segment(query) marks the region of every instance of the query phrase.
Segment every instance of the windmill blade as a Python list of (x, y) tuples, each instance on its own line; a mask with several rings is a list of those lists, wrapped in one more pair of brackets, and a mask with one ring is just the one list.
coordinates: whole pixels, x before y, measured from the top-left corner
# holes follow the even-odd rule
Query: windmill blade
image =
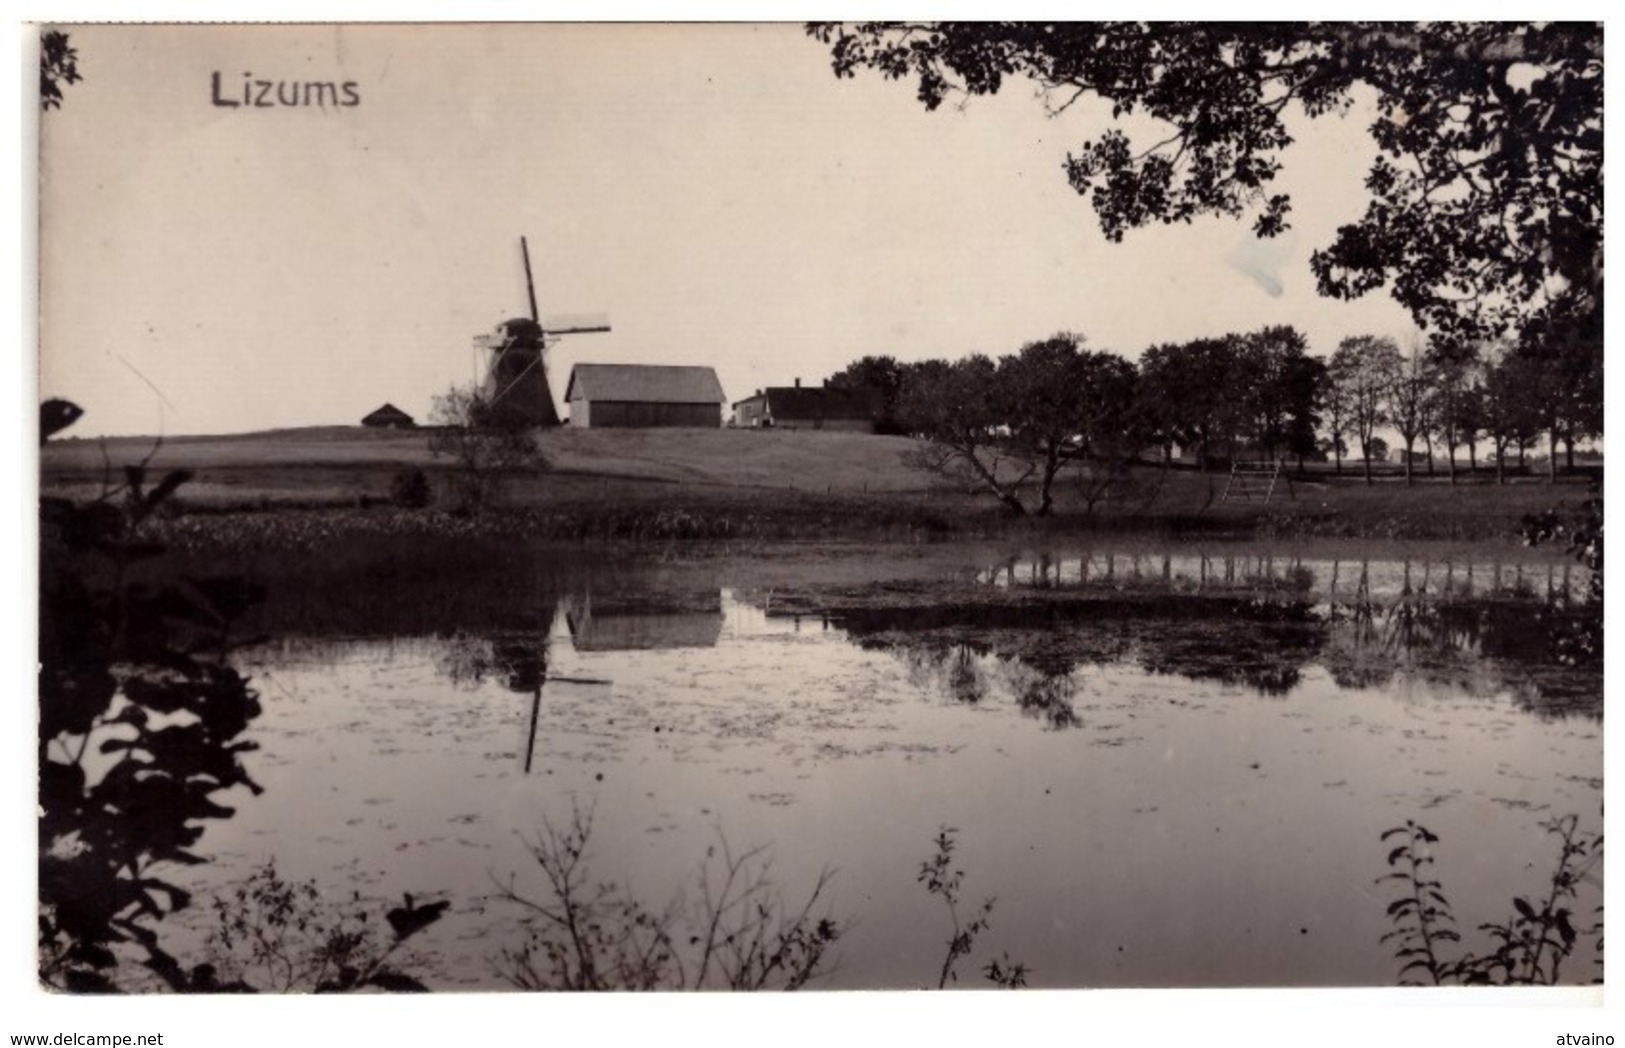
[(528, 241), (525, 236), (521, 236), (521, 244), (531, 321), (540, 323), (540, 319), (535, 292), (528, 247)]
[(545, 335), (557, 335), (583, 333), (605, 333), (611, 330), (609, 316), (605, 313), (558, 314), (545, 316), (540, 322)]

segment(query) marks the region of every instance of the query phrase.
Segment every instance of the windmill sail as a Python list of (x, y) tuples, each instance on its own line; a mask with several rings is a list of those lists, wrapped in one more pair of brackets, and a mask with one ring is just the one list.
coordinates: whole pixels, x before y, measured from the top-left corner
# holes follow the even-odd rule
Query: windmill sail
[(604, 313), (574, 313), (570, 314), (544, 314), (541, 323), (547, 336), (580, 333), (596, 333), (609, 332), (611, 329), (608, 315)]
[(558, 335), (610, 331), (608, 316), (598, 313), (539, 317), (526, 237), (520, 237), (530, 317), (510, 319), (497, 325), (493, 333), (474, 337), (475, 348), (488, 352), (490, 358), (481, 392), (489, 412), (489, 424), (532, 427), (561, 424), (547, 377), (545, 355), (549, 339)]

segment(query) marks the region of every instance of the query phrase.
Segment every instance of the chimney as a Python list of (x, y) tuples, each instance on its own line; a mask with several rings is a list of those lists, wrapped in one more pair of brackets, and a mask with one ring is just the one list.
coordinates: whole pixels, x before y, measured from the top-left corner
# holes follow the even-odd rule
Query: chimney
[(801, 386), (801, 380), (798, 376), (794, 381), (795, 388), (799, 389)]

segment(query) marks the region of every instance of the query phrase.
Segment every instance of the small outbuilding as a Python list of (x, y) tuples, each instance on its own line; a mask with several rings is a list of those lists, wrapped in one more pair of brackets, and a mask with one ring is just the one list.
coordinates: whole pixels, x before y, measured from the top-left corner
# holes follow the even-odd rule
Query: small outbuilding
[(797, 378), (793, 387), (768, 387), (733, 405), (733, 425), (744, 428), (822, 429), (874, 433), (880, 410), (880, 398), (874, 390), (833, 388), (827, 386), (803, 387)]
[(386, 403), (363, 418), (360, 423), (365, 427), (378, 428), (409, 429), (415, 428), (415, 422), (412, 417), (390, 403)]
[(572, 426), (594, 428), (639, 428), (672, 427), (721, 428), (725, 396), (713, 367), (606, 364), (578, 364), (572, 369), (566, 393)]

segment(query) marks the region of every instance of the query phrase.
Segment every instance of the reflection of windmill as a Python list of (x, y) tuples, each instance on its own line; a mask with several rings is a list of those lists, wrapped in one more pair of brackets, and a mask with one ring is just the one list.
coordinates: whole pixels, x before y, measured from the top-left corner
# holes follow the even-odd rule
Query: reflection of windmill
[(490, 354), (481, 390), (482, 396), (494, 421), (530, 426), (554, 426), (559, 421), (546, 372), (545, 352), (551, 342), (565, 334), (607, 332), (611, 329), (607, 317), (601, 314), (551, 317), (544, 323), (538, 310), (526, 237), (520, 237), (530, 311), (530, 318), (513, 318), (498, 324), (493, 334), (475, 336), (475, 347)]

